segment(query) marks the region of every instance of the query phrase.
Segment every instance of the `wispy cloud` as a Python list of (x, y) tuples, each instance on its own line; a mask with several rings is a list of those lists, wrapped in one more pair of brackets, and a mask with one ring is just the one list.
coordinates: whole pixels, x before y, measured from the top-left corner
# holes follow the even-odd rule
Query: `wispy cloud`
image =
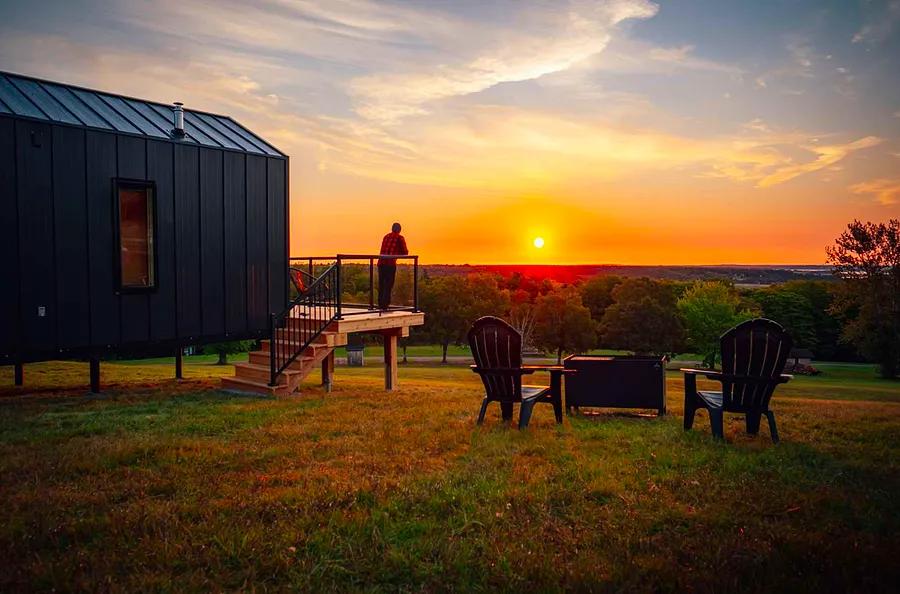
[(875, 3), (872, 5), (879, 8), (868, 17), (867, 22), (855, 33), (851, 39), (852, 43), (876, 44), (884, 41), (890, 36), (898, 22), (900, 22), (900, 0), (892, 0), (881, 7), (880, 3)]
[[(222, 0), (212, 9), (203, 2), (161, 0), (150, 17), (127, 0), (108, 16), (133, 33), (133, 43), (122, 48), (113, 37), (81, 42), (60, 34), (6, 33), (0, 39), (0, 53), (15, 63), (33, 65), (35, 74), (168, 102), (177, 99), (199, 108), (228, 113), (267, 136), (283, 149), (313, 161), (319, 170), (394, 182), (450, 187), (523, 189), (544, 186), (567, 179), (606, 180), (662, 171), (768, 188), (835, 165), (853, 153), (878, 145), (881, 139), (861, 132), (827, 136), (844, 142), (814, 143), (815, 135), (801, 130), (786, 131), (760, 118), (715, 131), (661, 110), (645, 94), (610, 90), (589, 80), (598, 72), (640, 74), (642, 81), (675, 71), (740, 85), (745, 72), (740, 66), (701, 57), (695, 44), (656, 45), (621, 34), (626, 22), (654, 17), (658, 6), (645, 0), (571, 0), (562, 11), (557, 4), (510, 2), (498, 23), (444, 10), (447, 6), (351, 0), (329, 2), (266, 0), (253, 4)], [(807, 79), (826, 59), (799, 37), (788, 44), (789, 66), (779, 76)], [(543, 95), (532, 102), (528, 93), (518, 93), (508, 104), (485, 92), (504, 83), (539, 81), (528, 88)]]
[(727, 135), (705, 138), (680, 135), (605, 119), (582, 120), (551, 112), (495, 105), (472, 107), (462, 114), (436, 122), (424, 121), (412, 131), (387, 131), (379, 125), (341, 120), (306, 122), (300, 134), (317, 138), (323, 148), (318, 154), (326, 169), (397, 182), (453, 187), (491, 188), (534, 192), (570, 180), (615, 180), (634, 175), (673, 172), (697, 177), (716, 178), (768, 188), (837, 164), (852, 153), (881, 143), (879, 138), (867, 137), (840, 144), (819, 145), (803, 132), (779, 132), (759, 120), (748, 123), (743, 130)]
[(649, 50), (648, 57), (652, 60), (688, 69), (739, 74), (743, 71), (737, 66), (695, 56), (695, 45), (687, 44), (676, 47), (654, 47)]
[(459, 34), (466, 39), (465, 47), (455, 44), (451, 52), (442, 52), (425, 63), (410, 63), (398, 72), (370, 74), (350, 81), (349, 90), (357, 103), (356, 112), (366, 118), (393, 123), (403, 117), (428, 113), (428, 104), (444, 99), (476, 93), (502, 83), (532, 80), (550, 74), (563, 71), (604, 50), (610, 40), (612, 29), (624, 20), (651, 18), (657, 11), (657, 6), (645, 0), (619, 0), (615, 2), (581, 2), (572, 4), (569, 11), (543, 13), (529, 19), (525, 14), (525, 26), (514, 29), (460, 30)]
[(684, 44), (672, 46), (658, 45), (625, 36), (614, 37), (604, 52), (598, 54), (590, 60), (590, 67), (600, 72), (647, 74), (647, 75), (691, 71), (725, 74), (732, 79), (739, 79), (746, 73), (740, 66), (699, 56), (695, 44)]
[(782, 92), (789, 94), (803, 94), (804, 92), (801, 88), (815, 78), (820, 63), (828, 58), (817, 53), (807, 37), (796, 35), (790, 35), (785, 45), (786, 55), (781, 64), (756, 76), (754, 81), (757, 87), (762, 88), (771, 87), (773, 82), (779, 82)]
[(855, 194), (865, 194), (873, 196), (879, 203), (886, 206), (896, 204), (900, 204), (900, 179), (892, 179), (880, 178), (875, 180), (866, 181), (852, 185), (849, 189)]
[(867, 136), (848, 143), (833, 145), (822, 146), (810, 144), (800, 147), (813, 155), (814, 159), (803, 162), (779, 167), (772, 173), (759, 180), (758, 185), (763, 188), (786, 182), (799, 176), (826, 168), (842, 160), (855, 151), (873, 147), (881, 143), (883, 139), (873, 136)]

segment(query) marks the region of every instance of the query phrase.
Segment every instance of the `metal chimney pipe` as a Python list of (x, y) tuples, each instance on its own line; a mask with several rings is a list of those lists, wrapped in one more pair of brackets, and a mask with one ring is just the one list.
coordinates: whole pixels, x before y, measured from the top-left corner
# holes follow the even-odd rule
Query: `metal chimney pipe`
[(173, 136), (182, 137), (185, 135), (184, 126), (184, 120), (183, 103), (179, 102), (175, 102), (173, 106), (173, 115), (174, 123)]

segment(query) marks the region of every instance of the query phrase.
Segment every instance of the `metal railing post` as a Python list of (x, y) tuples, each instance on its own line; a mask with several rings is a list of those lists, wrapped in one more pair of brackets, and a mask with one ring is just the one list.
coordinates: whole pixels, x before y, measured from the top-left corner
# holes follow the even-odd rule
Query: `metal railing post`
[(370, 310), (374, 309), (374, 258), (369, 257), (369, 308)]
[(342, 319), (341, 311), (342, 297), (342, 272), (341, 257), (339, 254), (336, 259), (337, 261), (337, 275), (336, 288), (337, 292), (336, 307), (336, 319)]
[(413, 281), (413, 312), (419, 312), (418, 305), (418, 256), (414, 256), (414, 265), (413, 272), (414, 276)]

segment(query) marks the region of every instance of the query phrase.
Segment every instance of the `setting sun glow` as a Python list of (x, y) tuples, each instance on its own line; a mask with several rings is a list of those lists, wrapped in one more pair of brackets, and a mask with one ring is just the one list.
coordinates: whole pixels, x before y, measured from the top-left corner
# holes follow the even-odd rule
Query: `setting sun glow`
[(533, 243), (534, 247), (540, 249), (544, 247), (544, 239), (541, 237), (536, 237), (533, 241)]

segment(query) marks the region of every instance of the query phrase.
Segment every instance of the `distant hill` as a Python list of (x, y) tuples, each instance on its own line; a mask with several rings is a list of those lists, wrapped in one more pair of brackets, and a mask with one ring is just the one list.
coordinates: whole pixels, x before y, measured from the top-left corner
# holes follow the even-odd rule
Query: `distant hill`
[(548, 278), (561, 283), (571, 283), (599, 275), (616, 275), (626, 277), (644, 277), (682, 281), (728, 279), (739, 285), (762, 286), (794, 280), (833, 280), (830, 268), (824, 265), (727, 265), (705, 266), (638, 266), (616, 265), (467, 265), (427, 265), (423, 268), (433, 275), (466, 274), (483, 272), (499, 274), (506, 277), (518, 272), (523, 276), (539, 279)]

